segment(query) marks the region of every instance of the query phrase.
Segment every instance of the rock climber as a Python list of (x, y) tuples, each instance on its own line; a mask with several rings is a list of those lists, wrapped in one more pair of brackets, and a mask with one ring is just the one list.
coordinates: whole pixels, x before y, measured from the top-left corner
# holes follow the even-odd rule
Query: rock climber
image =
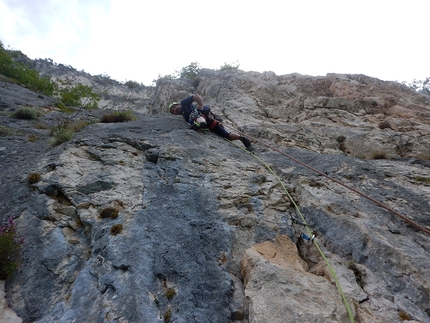
[[(231, 140), (239, 140), (248, 148), (251, 144), (250, 140), (245, 137), (232, 132), (229, 133), (223, 126), (211, 111), (210, 107), (204, 105), (201, 96), (197, 94), (193, 94), (179, 102), (172, 102), (169, 106), (169, 112), (175, 115), (180, 115), (182, 114), (186, 122), (190, 123), (192, 129), (197, 130), (207, 128), (211, 131), (224, 138)], [(194, 101), (197, 105), (193, 105)]]

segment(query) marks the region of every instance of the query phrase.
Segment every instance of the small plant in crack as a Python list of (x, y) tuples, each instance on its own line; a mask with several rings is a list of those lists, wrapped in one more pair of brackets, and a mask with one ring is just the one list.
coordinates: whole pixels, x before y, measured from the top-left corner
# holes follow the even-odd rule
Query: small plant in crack
[(0, 226), (0, 279), (4, 280), (12, 276), (20, 266), (21, 256), (21, 246), (24, 242), (24, 238), (18, 236), (16, 231), (15, 224), (11, 216), (6, 223)]
[(171, 318), (171, 309), (169, 309), (171, 308), (167, 309), (163, 316), (164, 320), (165, 323), (169, 323)]
[(29, 184), (34, 184), (40, 181), (41, 177), (42, 176), (38, 173), (32, 173), (28, 175), (27, 180)]
[(121, 224), (116, 224), (111, 227), (110, 232), (112, 235), (116, 235), (120, 234), (123, 230), (123, 225)]
[(372, 153), (372, 159), (387, 159), (387, 154), (385, 152), (381, 151), (376, 151)]
[(104, 208), (100, 213), (100, 217), (103, 218), (107, 218), (116, 219), (118, 217), (118, 213), (119, 213), (118, 209), (111, 207), (106, 207), (108, 208)]
[(339, 149), (344, 152), (345, 152), (346, 148), (345, 143), (346, 137), (344, 136), (340, 136), (336, 138), (336, 140), (339, 144)]
[(364, 286), (364, 281), (363, 279), (366, 274), (366, 273), (359, 269), (357, 266), (355, 262), (352, 261), (347, 263), (348, 268), (353, 271), (356, 281), (361, 288), (365, 287)]
[(167, 288), (165, 292), (165, 295), (168, 300), (174, 299), (173, 298), (175, 295), (176, 297), (176, 292), (174, 288)]
[(14, 118), (19, 119), (29, 120), (38, 118), (42, 115), (41, 111), (35, 108), (29, 107), (22, 107), (17, 110), (13, 112), (11, 116)]
[(399, 320), (402, 321), (407, 321), (411, 320), (411, 316), (406, 312), (404, 310), (400, 310), (399, 313)]
[(115, 111), (112, 113), (106, 114), (101, 118), (101, 122), (104, 123), (110, 123), (125, 122), (137, 120), (137, 118), (132, 114), (134, 113), (130, 110), (126, 110), (128, 111)]

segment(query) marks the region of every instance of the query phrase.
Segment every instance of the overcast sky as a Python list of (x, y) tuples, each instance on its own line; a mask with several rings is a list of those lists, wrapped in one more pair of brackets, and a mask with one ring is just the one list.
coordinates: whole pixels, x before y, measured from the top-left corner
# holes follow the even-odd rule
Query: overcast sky
[(65, 64), (94, 75), (106, 74), (119, 81), (133, 80), (149, 86), (160, 75), (171, 74), (192, 62), (198, 62), (202, 67), (216, 69), (226, 63), (232, 65), (239, 64), (242, 71), (272, 71), (279, 75), (297, 73), (316, 76), (331, 73), (363, 74), (385, 80), (410, 81), (430, 76), (429, 30), (430, 0), (424, 0), (251, 0), (219, 0), (215, 1), (173, 0), (0, 0), (0, 39), (6, 48), (18, 49), (31, 58), (51, 58), (57, 63)]

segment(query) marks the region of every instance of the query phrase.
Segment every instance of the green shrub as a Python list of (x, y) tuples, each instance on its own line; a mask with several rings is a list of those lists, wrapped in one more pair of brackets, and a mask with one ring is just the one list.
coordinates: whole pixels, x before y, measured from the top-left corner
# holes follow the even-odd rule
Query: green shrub
[(70, 80), (66, 79), (58, 82), (62, 85), (57, 89), (56, 94), (61, 101), (65, 106), (81, 107), (86, 109), (90, 109), (97, 108), (100, 100), (100, 96), (98, 94), (94, 93), (91, 87), (79, 84), (73, 86)]
[(140, 85), (138, 82), (132, 81), (126, 81), (124, 85), (131, 89), (136, 88)]
[(182, 78), (186, 78), (191, 79), (195, 78), (198, 74), (200, 72), (201, 68), (200, 64), (197, 62), (192, 62), (191, 64), (182, 68), (178, 73), (179, 77)]
[(20, 256), (21, 246), (24, 242), (24, 238), (17, 237), (15, 226), (12, 217), (10, 217), (7, 223), (1, 226), (0, 227), (0, 279), (4, 280), (12, 276), (19, 267), (20, 263)]
[(55, 141), (53, 145), (56, 146), (68, 141), (72, 139), (75, 133), (76, 132), (72, 129), (67, 127), (59, 126), (55, 126), (51, 131), (51, 136), (53, 136)]
[(239, 62), (237, 60), (236, 62), (230, 63), (225, 63), (221, 66), (219, 70), (221, 71), (232, 70), (238, 70), (240, 66)]
[(19, 119), (23, 119), (28, 120), (35, 119), (39, 118), (42, 114), (43, 113), (39, 110), (34, 108), (28, 107), (22, 107), (17, 110), (13, 112), (11, 116), (14, 118)]
[(57, 103), (57, 107), (59, 108), (61, 112), (67, 114), (71, 114), (77, 112), (72, 108), (68, 107), (61, 101)]
[(156, 85), (159, 81), (168, 80), (173, 80), (178, 78), (182, 78), (195, 79), (199, 73), (201, 69), (200, 63), (196, 62), (191, 62), (190, 65), (183, 67), (179, 70), (177, 70), (172, 74), (162, 76), (159, 74), (158, 78), (153, 80), (153, 84)]
[(0, 74), (2, 74), (34, 91), (41, 92), (47, 95), (52, 95), (56, 88), (56, 84), (48, 77), (40, 77), (38, 72), (22, 63), (16, 62), (13, 58), (19, 56), (21, 53), (18, 51), (11, 51), (5, 50), (1, 41), (0, 42)]
[(125, 122), (132, 121), (138, 119), (132, 114), (134, 113), (130, 110), (126, 110), (128, 111), (116, 111), (112, 113), (106, 114), (102, 116), (101, 121), (103, 123), (110, 123)]

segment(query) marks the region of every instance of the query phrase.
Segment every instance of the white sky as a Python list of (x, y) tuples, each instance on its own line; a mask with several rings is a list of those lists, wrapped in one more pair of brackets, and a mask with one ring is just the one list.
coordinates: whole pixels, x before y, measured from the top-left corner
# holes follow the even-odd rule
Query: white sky
[(149, 86), (160, 75), (171, 74), (192, 62), (198, 62), (202, 67), (217, 69), (225, 63), (234, 65), (238, 63), (243, 71), (272, 71), (279, 75), (297, 73), (316, 76), (331, 73), (363, 74), (385, 80), (410, 81), (430, 76), (429, 34), (430, 0), (220, 0), (214, 1), (196, 0), (0, 0), (0, 39), (5, 47), (20, 50), (31, 58), (51, 58), (57, 63), (65, 64), (94, 75), (106, 74), (119, 81), (133, 80)]

